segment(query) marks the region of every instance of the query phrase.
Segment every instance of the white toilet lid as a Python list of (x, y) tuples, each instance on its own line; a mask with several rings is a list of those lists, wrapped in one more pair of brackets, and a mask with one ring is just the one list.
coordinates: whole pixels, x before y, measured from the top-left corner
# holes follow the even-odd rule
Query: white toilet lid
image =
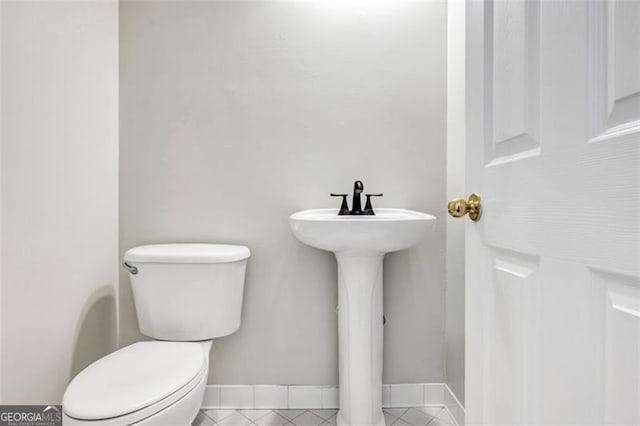
[(63, 399), (63, 408), (66, 414), (77, 419), (94, 420), (123, 416), (156, 403), (177, 391), (206, 370), (206, 361), (202, 346), (194, 342), (160, 342), (155, 341), (136, 343), (109, 354), (90, 365), (74, 378), (66, 389)]

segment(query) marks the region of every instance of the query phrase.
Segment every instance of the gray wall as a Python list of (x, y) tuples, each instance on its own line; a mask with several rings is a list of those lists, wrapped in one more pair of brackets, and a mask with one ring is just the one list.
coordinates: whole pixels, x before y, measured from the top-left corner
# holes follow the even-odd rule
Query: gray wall
[[(465, 0), (449, 0), (448, 7), (448, 70), (447, 131), (447, 199), (462, 197), (467, 198), (468, 194), (465, 189)], [(456, 219), (447, 216), (446, 224), (446, 383), (464, 405), (465, 377), (465, 228), (469, 218)]]
[(75, 2), (45, 1), (41, 2), (1, 1), (0, 5), (1, 27), (1, 164), (1, 288), (2, 404), (60, 404), (64, 389), (71, 378), (89, 363), (116, 348), (117, 261), (118, 233), (117, 226), (118, 180), (118, 4), (114, 1)]
[[(379, 206), (411, 208), (438, 215), (437, 229), (420, 247), (388, 256), (385, 265), (385, 383), (444, 381), (446, 74), (446, 4), (442, 2), (163, 2), (124, 2), (120, 6), (120, 253), (139, 244), (178, 241), (203, 241), (245, 244), (251, 248), (241, 330), (214, 343), (210, 383), (235, 384), (337, 384), (336, 266), (333, 255), (304, 246), (293, 238), (287, 216), (302, 208), (338, 207), (338, 200), (327, 197), (330, 191), (349, 191), (355, 178), (364, 180), (366, 190), (385, 192)], [(138, 332), (129, 279), (120, 273), (120, 345), (143, 338)]]

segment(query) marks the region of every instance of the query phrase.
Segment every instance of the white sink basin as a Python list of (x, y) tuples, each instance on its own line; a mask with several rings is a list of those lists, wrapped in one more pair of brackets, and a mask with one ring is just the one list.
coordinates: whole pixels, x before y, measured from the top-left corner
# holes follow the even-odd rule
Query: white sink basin
[(338, 292), (339, 314), (338, 325), (339, 355), (340, 409), (336, 418), (338, 426), (359, 425), (384, 426), (385, 422), (382, 410), (383, 301), (382, 278), (383, 257), (386, 253), (408, 248), (420, 242), (435, 225), (436, 217), (424, 213), (401, 209), (377, 208), (374, 216), (338, 216), (338, 209), (320, 209), (297, 212), (290, 216), (290, 224), (294, 234), (300, 241), (310, 246), (335, 253), (338, 266)]
[(427, 214), (410, 210), (387, 208), (377, 208), (374, 216), (337, 216), (338, 209), (317, 209), (300, 211), (290, 216), (290, 222), (294, 235), (302, 242), (313, 247), (337, 253), (350, 252), (377, 253), (381, 254), (406, 249), (419, 243), (424, 237), (427, 231), (435, 226), (436, 217)]

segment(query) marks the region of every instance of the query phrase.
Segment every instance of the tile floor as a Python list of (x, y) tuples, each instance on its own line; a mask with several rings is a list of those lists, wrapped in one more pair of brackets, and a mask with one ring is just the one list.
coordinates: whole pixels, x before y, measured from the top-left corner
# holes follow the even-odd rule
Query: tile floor
[[(244, 410), (201, 410), (192, 426), (231, 425), (280, 426), (284, 425), (293, 426), (305, 426), (336, 425), (336, 419), (337, 409), (327, 409), (297, 410), (293, 409), (275, 410), (265, 410), (248, 409)], [(444, 426), (455, 425), (454, 421), (442, 407), (417, 407), (413, 408), (392, 408), (384, 409), (384, 414), (387, 425), (402, 426)]]

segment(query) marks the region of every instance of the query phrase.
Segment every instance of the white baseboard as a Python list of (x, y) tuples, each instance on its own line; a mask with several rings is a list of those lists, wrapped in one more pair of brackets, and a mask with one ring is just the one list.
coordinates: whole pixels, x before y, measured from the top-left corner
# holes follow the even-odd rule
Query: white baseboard
[[(207, 385), (202, 407), (204, 409), (322, 409), (339, 408), (338, 386), (315, 385)], [(384, 408), (428, 406), (443, 406), (460, 425), (464, 424), (464, 408), (446, 384), (442, 383), (421, 383), (419, 384), (389, 384), (383, 385), (382, 394), (382, 404)]]
[(448, 385), (444, 384), (445, 389), (445, 393), (444, 404), (450, 415), (455, 420), (458, 425), (465, 425), (465, 411), (463, 406)]

